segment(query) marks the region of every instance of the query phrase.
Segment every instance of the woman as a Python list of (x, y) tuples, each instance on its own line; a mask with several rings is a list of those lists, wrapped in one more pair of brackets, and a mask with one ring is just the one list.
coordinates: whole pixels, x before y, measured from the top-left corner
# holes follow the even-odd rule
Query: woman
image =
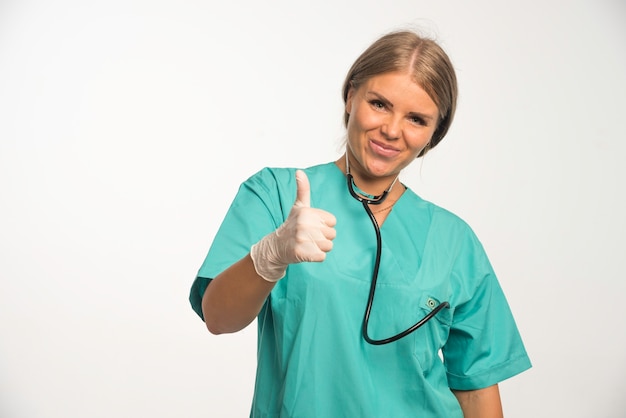
[[(441, 142), (453, 120), (457, 91), (455, 72), (446, 54), (436, 43), (410, 32), (394, 32), (380, 38), (357, 59), (346, 77), (343, 90), (347, 134), (346, 153), (336, 161), (301, 170), (265, 168), (244, 182), (231, 206), (192, 287), (190, 301), (213, 334), (236, 332), (258, 318), (258, 366), (251, 417), (498, 417), (503, 416), (497, 383), (531, 367), (505, 298), (482, 247), (470, 228), (455, 215), (422, 199), (398, 180), (401, 170)], [(419, 327), (411, 327), (423, 319)]]

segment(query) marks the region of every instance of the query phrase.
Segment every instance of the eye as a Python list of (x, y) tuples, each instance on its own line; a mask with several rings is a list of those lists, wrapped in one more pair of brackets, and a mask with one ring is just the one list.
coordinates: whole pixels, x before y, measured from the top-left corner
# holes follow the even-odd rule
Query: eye
[(375, 99), (369, 101), (369, 103), (376, 109), (380, 110), (384, 110), (386, 107), (385, 103), (382, 102), (382, 101)]
[(426, 126), (427, 124), (425, 120), (419, 116), (412, 115), (414, 116), (410, 116), (409, 119), (411, 122), (412, 123), (417, 125)]

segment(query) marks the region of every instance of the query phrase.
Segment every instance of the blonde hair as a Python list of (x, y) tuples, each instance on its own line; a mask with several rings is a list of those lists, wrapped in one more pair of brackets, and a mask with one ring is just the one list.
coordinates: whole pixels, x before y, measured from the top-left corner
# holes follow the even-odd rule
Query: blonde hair
[[(435, 41), (423, 37), (411, 31), (397, 31), (384, 35), (367, 48), (357, 59), (348, 72), (343, 85), (343, 101), (347, 103), (348, 93), (351, 88), (357, 89), (372, 77), (385, 73), (399, 71), (410, 71), (415, 82), (426, 91), (438, 108), (439, 116), (437, 127), (430, 142), (419, 156), (423, 155), (430, 149), (434, 148), (445, 136), (452, 122), (456, 108), (458, 89), (455, 71), (447, 54)], [(349, 114), (344, 112), (344, 123), (346, 127), (349, 119)]]

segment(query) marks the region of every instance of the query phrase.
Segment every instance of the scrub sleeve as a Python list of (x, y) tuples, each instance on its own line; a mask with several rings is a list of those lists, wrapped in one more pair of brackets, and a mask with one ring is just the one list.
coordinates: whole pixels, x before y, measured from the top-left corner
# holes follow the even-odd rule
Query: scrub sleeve
[[(276, 186), (278, 182), (272, 169), (265, 168), (242, 184), (221, 225), (192, 286), (189, 299), (194, 311), (204, 320), (202, 312), (202, 298), (210, 280), (248, 254), (251, 246), (283, 223), (292, 207), (288, 206), (285, 214), (281, 204), (281, 192)], [(295, 186), (295, 169), (292, 169), (293, 176), (284, 176), (283, 182), (287, 190)], [(295, 193), (293, 200), (295, 202)]]

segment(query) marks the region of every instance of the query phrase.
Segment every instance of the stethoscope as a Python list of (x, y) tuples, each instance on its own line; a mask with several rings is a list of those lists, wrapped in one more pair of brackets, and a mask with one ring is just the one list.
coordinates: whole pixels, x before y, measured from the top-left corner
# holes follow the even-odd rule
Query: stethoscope
[(369, 343), (375, 345), (384, 345), (398, 340), (410, 334), (415, 331), (436, 315), (441, 310), (450, 306), (447, 300), (441, 303), (415, 324), (403, 331), (390, 337), (382, 339), (371, 339), (368, 333), (368, 327), (369, 319), (374, 299), (380, 264), (382, 249), (382, 242), (380, 228), (373, 213), (368, 205), (378, 205), (384, 202), (388, 194), (398, 179), (398, 175), (388, 188), (380, 195), (374, 196), (365, 194), (359, 190), (360, 194), (356, 192), (353, 177), (350, 173), (348, 155), (347, 149), (346, 151), (346, 174), (348, 189), (351, 195), (362, 204), (365, 210), (369, 216), (375, 231), (377, 244), (376, 256), (372, 276), (367, 304), (364, 316), (362, 328), (362, 333), (365, 340)]

